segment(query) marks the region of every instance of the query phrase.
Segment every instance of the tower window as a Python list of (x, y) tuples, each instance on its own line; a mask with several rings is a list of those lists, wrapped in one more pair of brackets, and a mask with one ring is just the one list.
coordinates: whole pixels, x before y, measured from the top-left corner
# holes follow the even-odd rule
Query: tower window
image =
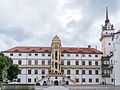
[(108, 44), (111, 45), (111, 43)]

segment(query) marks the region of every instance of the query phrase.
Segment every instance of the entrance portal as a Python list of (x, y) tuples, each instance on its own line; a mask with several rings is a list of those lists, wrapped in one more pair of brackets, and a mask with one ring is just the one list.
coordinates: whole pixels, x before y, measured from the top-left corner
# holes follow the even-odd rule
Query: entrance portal
[(54, 81), (54, 85), (58, 85), (58, 81), (56, 81), (58, 80)]

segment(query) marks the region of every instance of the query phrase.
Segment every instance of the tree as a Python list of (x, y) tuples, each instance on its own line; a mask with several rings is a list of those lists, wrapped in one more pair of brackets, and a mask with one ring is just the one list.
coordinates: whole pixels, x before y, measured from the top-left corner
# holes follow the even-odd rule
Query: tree
[(3, 75), (2, 74), (4, 73), (2, 73), (5, 68), (7, 68), (7, 76), (8, 80), (13, 81), (11, 80), (16, 79), (19, 71), (18, 65), (13, 64), (13, 60), (10, 58), (6, 56), (3, 55), (5, 54), (0, 53), (0, 80), (2, 83), (3, 79)]

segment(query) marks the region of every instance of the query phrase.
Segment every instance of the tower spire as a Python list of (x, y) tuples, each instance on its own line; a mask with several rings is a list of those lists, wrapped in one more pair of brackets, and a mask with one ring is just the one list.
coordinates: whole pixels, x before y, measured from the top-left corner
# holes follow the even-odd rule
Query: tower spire
[(109, 21), (108, 16), (108, 6), (106, 4), (106, 18), (105, 23), (106, 25)]

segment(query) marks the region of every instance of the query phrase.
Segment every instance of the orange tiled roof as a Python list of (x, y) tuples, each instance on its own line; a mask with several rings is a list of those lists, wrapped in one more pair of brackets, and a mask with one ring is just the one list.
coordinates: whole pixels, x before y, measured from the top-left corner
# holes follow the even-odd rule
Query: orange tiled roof
[[(21, 53), (50, 53), (51, 51), (51, 47), (15, 47), (10, 49), (9, 49), (5, 51), (2, 52), (5, 53), (16, 53), (14, 52), (18, 53), (16, 52)], [(102, 54), (102, 52), (96, 49), (92, 48), (88, 49), (90, 48), (84, 48), (70, 47), (62, 47), (61, 50), (62, 53), (75, 53), (88, 54)]]

